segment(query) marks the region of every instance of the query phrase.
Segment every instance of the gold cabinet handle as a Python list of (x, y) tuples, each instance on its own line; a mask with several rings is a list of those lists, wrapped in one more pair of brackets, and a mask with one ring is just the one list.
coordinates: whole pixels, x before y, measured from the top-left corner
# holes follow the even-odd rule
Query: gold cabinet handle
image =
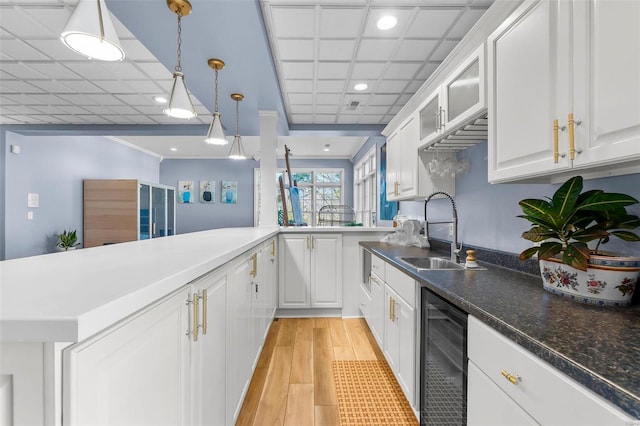
[(250, 274), (254, 279), (257, 275), (257, 254), (253, 254), (251, 258), (252, 262), (252, 269), (250, 273)]
[(516, 385), (519, 383), (520, 377), (516, 374), (515, 376), (508, 373), (508, 372), (504, 370), (500, 372), (505, 378), (513, 384)]
[(207, 330), (207, 300), (208, 302), (207, 295), (207, 290), (203, 289), (202, 295), (203, 305), (202, 316), (203, 320), (202, 327), (202, 334), (206, 336)]
[(394, 183), (394, 195), (397, 196), (399, 195), (399, 184), (396, 180)]
[(310, 237), (311, 241), (311, 248), (312, 250), (315, 249), (315, 242), (314, 240), (316, 239), (312, 236)]
[(307, 250), (310, 249), (310, 245), (309, 238), (311, 237), (307, 236), (306, 239), (306, 246)]
[(574, 118), (572, 113), (571, 113), (569, 114), (568, 115), (568, 124), (569, 146), (569, 158), (572, 160), (576, 159), (575, 158), (575, 143), (574, 122)]
[(276, 252), (275, 244), (275, 240), (276, 239), (272, 240), (271, 245), (272, 247), (271, 252), (271, 256), (275, 256)]
[(194, 292), (192, 300), (193, 308), (193, 318), (192, 323), (193, 331), (192, 329), (193, 336), (193, 340), (195, 343), (198, 339), (198, 315), (199, 317), (198, 310), (198, 294)]
[(559, 157), (559, 147), (558, 136), (559, 128), (558, 121), (556, 118), (553, 122), (553, 148), (554, 152), (553, 155), (554, 163), (558, 163)]
[(395, 322), (397, 318), (396, 317), (396, 302), (394, 298), (392, 305), (392, 321)]
[(392, 320), (393, 320), (392, 313), (392, 308), (393, 300), (390, 296), (389, 298), (389, 319)]

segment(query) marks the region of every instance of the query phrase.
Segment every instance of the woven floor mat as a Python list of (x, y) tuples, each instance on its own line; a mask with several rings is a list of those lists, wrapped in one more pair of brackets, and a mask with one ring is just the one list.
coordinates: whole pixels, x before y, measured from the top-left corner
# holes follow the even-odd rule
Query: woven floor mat
[(377, 425), (418, 425), (416, 418), (389, 366), (383, 361), (333, 361), (333, 371), (341, 426), (364, 425), (370, 426)]

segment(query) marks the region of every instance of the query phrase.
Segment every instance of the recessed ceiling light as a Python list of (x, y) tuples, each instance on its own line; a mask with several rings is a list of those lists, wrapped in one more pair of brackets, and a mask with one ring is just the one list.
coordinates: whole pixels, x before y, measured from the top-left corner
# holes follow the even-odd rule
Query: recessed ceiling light
[(394, 16), (390, 15), (386, 15), (382, 17), (377, 21), (377, 25), (378, 29), (383, 30), (388, 30), (396, 26), (397, 22), (397, 20)]
[(174, 152), (178, 151), (177, 150), (177, 148), (173, 147), (171, 147), (170, 150)]
[(368, 87), (369, 86), (365, 83), (359, 83), (354, 85), (354, 89), (357, 91), (362, 91), (367, 89)]
[(156, 103), (161, 104), (165, 104), (169, 101), (168, 100), (166, 97), (162, 96), (156, 96), (153, 98)]
[(330, 151), (330, 144), (325, 144), (325, 148), (324, 146), (323, 151), (328, 152)]

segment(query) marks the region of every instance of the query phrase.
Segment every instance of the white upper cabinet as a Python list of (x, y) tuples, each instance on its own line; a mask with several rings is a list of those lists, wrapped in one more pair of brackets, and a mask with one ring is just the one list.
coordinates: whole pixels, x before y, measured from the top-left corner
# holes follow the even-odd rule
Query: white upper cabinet
[(530, 0), (521, 5), (488, 39), (488, 93), (489, 115), (488, 176), (491, 183), (530, 179), (546, 181), (563, 172), (587, 168), (601, 176), (640, 171), (640, 86), (640, 3), (622, 0), (605, 2), (585, 1)]
[(436, 91), (426, 99), (419, 110), (420, 124), (420, 141), (419, 146), (427, 146), (441, 139), (447, 134), (485, 113), (487, 107), (485, 78), (484, 43), (459, 65)]

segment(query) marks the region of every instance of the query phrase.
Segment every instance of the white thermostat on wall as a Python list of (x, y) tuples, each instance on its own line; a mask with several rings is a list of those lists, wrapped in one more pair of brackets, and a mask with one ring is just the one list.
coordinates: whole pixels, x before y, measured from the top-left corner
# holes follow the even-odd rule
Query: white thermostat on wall
[(35, 193), (28, 193), (28, 207), (31, 208), (35, 208), (39, 207), (39, 194)]

